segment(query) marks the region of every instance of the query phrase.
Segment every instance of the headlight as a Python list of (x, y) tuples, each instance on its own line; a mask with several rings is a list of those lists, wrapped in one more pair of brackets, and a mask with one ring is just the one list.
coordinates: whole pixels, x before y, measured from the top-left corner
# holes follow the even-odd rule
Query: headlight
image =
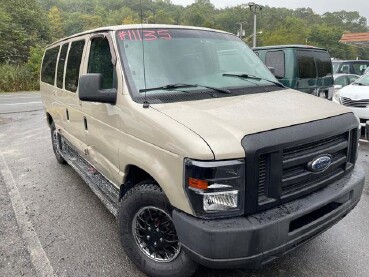
[(213, 161), (208, 162), (185, 159), (185, 189), (191, 203), (193, 210), (197, 216), (206, 218), (223, 217), (228, 217), (242, 215), (244, 211), (245, 172), (245, 165), (243, 160)]

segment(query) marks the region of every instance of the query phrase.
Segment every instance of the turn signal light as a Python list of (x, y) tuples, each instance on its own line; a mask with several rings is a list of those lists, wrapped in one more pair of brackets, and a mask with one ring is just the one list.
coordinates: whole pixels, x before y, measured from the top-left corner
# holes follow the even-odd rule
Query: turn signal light
[(197, 179), (189, 177), (188, 183), (189, 187), (202, 190), (207, 190), (208, 188), (208, 182), (204, 180)]

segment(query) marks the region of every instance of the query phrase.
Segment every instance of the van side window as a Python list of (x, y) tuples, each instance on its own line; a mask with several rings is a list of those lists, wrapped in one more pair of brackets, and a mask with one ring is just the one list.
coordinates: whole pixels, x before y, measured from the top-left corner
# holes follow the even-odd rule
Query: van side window
[(68, 51), (68, 44), (64, 44), (61, 49), (60, 53), (59, 58), (57, 69), (57, 87), (59, 88), (63, 88), (63, 87), (64, 67), (67, 53)]
[(316, 62), (317, 63), (318, 77), (321, 77), (332, 76), (332, 64), (331, 59), (328, 53), (326, 52), (315, 52)]
[(306, 78), (310, 78), (314, 79), (317, 77), (317, 73), (315, 64), (314, 55), (312, 52), (306, 51), (299, 51), (298, 49), (297, 54), (298, 63), (299, 71), (299, 78), (303, 79)]
[(115, 87), (113, 82), (114, 76), (113, 77), (114, 68), (112, 62), (112, 57), (111, 53), (108, 39), (99, 37), (92, 39), (91, 43), (87, 73), (98, 73), (102, 74), (102, 89), (107, 89)]
[(265, 64), (269, 67), (273, 67), (275, 71), (275, 76), (278, 78), (284, 78), (285, 76), (285, 55), (283, 50), (279, 50), (277, 51), (269, 51), (266, 53)]
[(59, 51), (59, 47), (56, 47), (46, 50), (43, 61), (42, 65), (41, 76), (41, 81), (47, 83), (51, 85), (54, 85), (55, 76), (56, 68), (57, 58)]
[(81, 40), (82, 41), (76, 41), (72, 42), (69, 52), (67, 65), (65, 77), (65, 89), (74, 92), (76, 92), (78, 85), (79, 76), (80, 68), (85, 41)]

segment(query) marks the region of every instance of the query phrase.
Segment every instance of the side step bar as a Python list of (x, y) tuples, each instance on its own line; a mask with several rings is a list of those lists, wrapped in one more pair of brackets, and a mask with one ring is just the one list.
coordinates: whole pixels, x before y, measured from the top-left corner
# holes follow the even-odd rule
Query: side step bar
[(59, 150), (61, 154), (66, 161), (81, 177), (88, 185), (92, 191), (96, 194), (101, 201), (112, 214), (117, 217), (119, 198), (119, 190), (108, 180), (101, 174), (88, 162), (80, 155), (74, 150), (70, 143), (59, 134), (60, 138)]

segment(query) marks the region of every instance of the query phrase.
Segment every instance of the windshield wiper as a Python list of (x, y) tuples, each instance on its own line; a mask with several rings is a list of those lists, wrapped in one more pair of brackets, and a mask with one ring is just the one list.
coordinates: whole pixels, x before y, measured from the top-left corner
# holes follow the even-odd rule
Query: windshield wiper
[[(162, 86), (150, 88), (142, 89), (139, 90), (140, 94), (141, 92), (145, 92), (159, 90), (173, 90), (183, 88), (190, 88), (201, 87), (213, 90), (219, 92), (228, 94), (232, 93), (229, 90), (215, 87), (197, 84), (189, 84), (178, 83), (174, 84), (170, 84)], [(184, 92), (188, 92), (190, 91), (186, 91)]]
[(261, 77), (250, 74), (244, 73), (236, 74), (238, 73), (223, 73), (222, 76), (233, 77), (237, 77), (243, 79), (250, 79), (259, 80), (257, 81), (263, 80), (274, 84), (280, 87), (285, 88), (287, 87), (282, 84), (282, 83), (274, 81)]

